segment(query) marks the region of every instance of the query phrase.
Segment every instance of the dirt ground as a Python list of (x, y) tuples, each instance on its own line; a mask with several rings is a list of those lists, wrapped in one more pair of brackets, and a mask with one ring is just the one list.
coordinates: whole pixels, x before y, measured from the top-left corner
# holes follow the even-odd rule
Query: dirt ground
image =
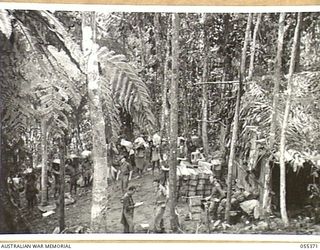
[[(319, 234), (320, 230), (320, 226), (315, 225), (312, 221), (311, 217), (299, 215), (291, 219), (290, 228), (284, 228), (281, 221), (280, 216), (273, 216), (268, 222), (262, 221), (242, 221), (234, 225), (229, 225), (219, 221), (212, 221), (210, 225), (210, 233), (244, 233), (257, 234), (261, 233), (276, 234)], [(146, 172), (143, 177), (138, 179), (134, 178), (129, 185), (136, 185), (137, 190), (133, 197), (134, 202), (144, 201), (143, 205), (135, 209), (134, 219), (135, 223), (135, 229), (137, 233), (147, 233), (147, 231), (142, 229), (141, 224), (149, 224), (151, 230), (153, 225), (154, 207), (154, 190), (152, 185), (153, 177), (151, 172)], [(91, 197), (91, 186), (84, 188), (78, 188), (78, 194), (71, 196), (77, 201), (74, 203), (65, 207), (65, 220), (67, 232), (71, 232), (78, 227), (82, 227), (82, 232), (89, 233), (90, 221)], [(110, 183), (110, 199), (108, 211), (107, 233), (123, 233), (123, 227), (120, 221), (122, 205), (120, 199), (122, 196), (120, 187), (120, 183)], [(58, 211), (47, 217), (43, 217), (41, 212), (36, 207), (32, 212), (23, 207), (24, 217), (30, 225), (32, 233), (52, 233), (59, 224), (58, 215)], [(188, 214), (188, 206), (185, 200), (179, 200), (177, 207), (181, 228), (180, 233), (209, 233), (208, 225), (205, 221), (206, 217), (205, 212), (202, 213), (202, 221), (191, 220), (187, 220)], [(169, 217), (169, 208), (167, 207), (164, 217), (166, 233), (170, 233)], [(53, 195), (50, 194), (50, 201), (54, 203)]]
[[(148, 232), (139, 225), (144, 224), (149, 224), (151, 229), (153, 224), (154, 208), (154, 193), (152, 183), (154, 178), (150, 171), (149, 171), (144, 174), (142, 178), (133, 178), (129, 185), (135, 185), (137, 190), (133, 197), (134, 202), (144, 201), (143, 205), (135, 209), (134, 219), (135, 223), (135, 228), (137, 232), (145, 233)], [(72, 195), (76, 202), (65, 207), (65, 215), (66, 227), (71, 229), (79, 226), (83, 227), (85, 232), (89, 228), (90, 224), (91, 194), (92, 194), (91, 187), (78, 187), (77, 195)], [(123, 226), (120, 222), (122, 205), (120, 201), (122, 195), (119, 181), (110, 184), (110, 197), (108, 209), (108, 225), (109, 233), (123, 233)], [(30, 224), (32, 229), (32, 233), (52, 233), (59, 224), (58, 219), (58, 212), (47, 217), (43, 217), (40, 211), (36, 207), (31, 213), (25, 207), (23, 210), (24, 216)], [(188, 207), (185, 201), (179, 203), (177, 208), (181, 216), (180, 220), (184, 218), (188, 213)], [(190, 232), (195, 231), (197, 227), (197, 221), (189, 221), (187, 230)], [(165, 227), (168, 232), (169, 230), (169, 209), (167, 208), (164, 216), (165, 220)], [(49, 197), (50, 203), (54, 203), (53, 195), (50, 193)], [(65, 188), (68, 189), (68, 184)]]

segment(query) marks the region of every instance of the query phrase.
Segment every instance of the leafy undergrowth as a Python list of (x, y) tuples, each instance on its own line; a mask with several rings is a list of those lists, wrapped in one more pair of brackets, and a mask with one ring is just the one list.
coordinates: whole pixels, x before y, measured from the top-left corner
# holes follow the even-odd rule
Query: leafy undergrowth
[[(181, 227), (179, 233), (203, 233), (201, 234), (214, 233), (243, 234), (320, 234), (320, 226), (313, 223), (311, 218), (307, 216), (296, 216), (290, 219), (290, 226), (285, 228), (279, 216), (270, 217), (268, 221), (256, 221), (242, 218), (237, 223), (230, 225), (222, 221), (218, 220), (205, 223), (205, 212), (202, 216), (202, 221), (187, 220), (188, 216), (188, 207), (186, 201), (179, 201), (177, 209), (179, 213), (179, 218)], [(151, 173), (147, 172), (142, 178), (132, 180), (130, 185), (136, 185), (137, 191), (133, 197), (135, 202), (144, 201), (143, 206), (136, 208), (134, 217), (136, 233), (152, 233), (142, 225), (149, 224), (151, 230), (153, 225), (154, 201), (154, 196), (152, 184), (153, 177)], [(65, 207), (65, 215), (66, 233), (79, 232), (90, 233), (91, 188), (79, 188), (77, 195), (72, 196), (76, 202)], [(52, 233), (59, 226), (58, 221), (58, 211), (47, 217), (43, 217), (41, 212), (36, 207), (32, 212), (23, 209), (24, 218), (30, 223), (32, 233)], [(108, 208), (108, 233), (122, 233), (123, 227), (120, 221), (122, 204), (120, 203), (121, 193), (119, 183), (112, 183), (110, 186), (110, 200)], [(169, 217), (169, 209), (167, 208), (164, 216), (165, 222), (165, 231), (170, 234)], [(50, 196), (51, 202), (54, 203), (53, 197)]]

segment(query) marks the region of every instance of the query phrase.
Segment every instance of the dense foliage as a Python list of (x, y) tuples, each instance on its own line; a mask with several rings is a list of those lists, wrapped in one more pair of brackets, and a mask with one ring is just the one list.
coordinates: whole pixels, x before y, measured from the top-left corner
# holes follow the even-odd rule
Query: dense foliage
[[(1, 139), (2, 161), (6, 173), (10, 170), (21, 171), (30, 166), (36, 167), (44, 156), (41, 147), (42, 130), (45, 123), (47, 131), (48, 156), (51, 160), (59, 152), (55, 143), (57, 134), (62, 134), (69, 154), (92, 148), (92, 122), (90, 114), (85, 56), (81, 43), (87, 37), (82, 37), (82, 12), (19, 10), (0, 10), (0, 29)], [(97, 46), (94, 52), (98, 58), (100, 97), (105, 124), (106, 144), (114, 143), (121, 137), (131, 139), (140, 134), (151, 135), (157, 131), (166, 129), (163, 106), (171, 107), (169, 84), (173, 75), (172, 34), (171, 15), (164, 13), (117, 13), (97, 12), (94, 29)], [(231, 133), (238, 86), (241, 57), (247, 22), (247, 14), (237, 13), (209, 13), (203, 21), (201, 13), (180, 13), (179, 49), (178, 53), (179, 67), (175, 76), (179, 84), (178, 109), (178, 134), (185, 136), (196, 134), (201, 135), (203, 86), (207, 85), (208, 105), (208, 121), (209, 155), (214, 156), (217, 151), (221, 151), (223, 160), (227, 160), (231, 142)], [(257, 30), (253, 68), (253, 78), (248, 80), (250, 48), (246, 53), (244, 85), (240, 107), (240, 123), (236, 151), (236, 159), (251, 164), (250, 168), (255, 168), (259, 155), (278, 151), (286, 98), (287, 78), (296, 21), (296, 13), (286, 14), (284, 48), (282, 62), (282, 80), (280, 84), (280, 96), (274, 148), (269, 149), (269, 142), (276, 57), (279, 13), (266, 13), (261, 15), (262, 21)], [(320, 17), (319, 13), (303, 13), (302, 25), (300, 29), (293, 84), (292, 100), (288, 124), (286, 148), (304, 155), (310, 161), (320, 146), (319, 113)], [(253, 44), (254, 26), (259, 17), (255, 13), (250, 30), (249, 47)], [(202, 82), (205, 65), (208, 69), (207, 82)], [(258, 153), (253, 153), (253, 142), (258, 144)], [(164, 92), (169, 96), (163, 100)], [(302, 164), (296, 160), (295, 166)], [(162, 131), (163, 135), (170, 136)]]

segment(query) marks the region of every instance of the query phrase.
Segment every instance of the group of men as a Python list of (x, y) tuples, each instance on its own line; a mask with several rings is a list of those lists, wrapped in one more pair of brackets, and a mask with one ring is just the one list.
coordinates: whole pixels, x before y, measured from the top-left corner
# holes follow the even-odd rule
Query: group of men
[[(258, 190), (253, 190), (247, 191), (236, 179), (232, 185), (231, 200), (230, 199), (231, 206), (231, 210), (236, 212), (237, 215), (244, 215), (249, 216), (253, 215), (254, 219), (259, 219), (259, 213)], [(224, 190), (224, 186), (217, 177), (213, 175), (210, 177), (210, 181), (212, 184), (212, 188), (211, 195), (204, 198), (205, 203), (209, 213), (209, 219), (212, 220), (223, 219), (227, 201), (226, 195), (226, 191)]]
[[(153, 228), (153, 232), (160, 233), (164, 232), (164, 220), (163, 218), (168, 200), (168, 191), (166, 187), (161, 184), (159, 179), (155, 179), (153, 182), (154, 192), (155, 196), (154, 211)], [(136, 186), (130, 186), (127, 191), (124, 195), (121, 200), (123, 204), (122, 212), (121, 217), (121, 222), (124, 227), (124, 233), (134, 233), (134, 209), (142, 205), (143, 202), (134, 203), (132, 196), (136, 191)]]
[[(126, 141), (121, 143), (124, 145), (123, 150), (125, 152), (121, 157), (119, 169), (117, 172), (117, 177), (121, 182), (121, 189), (124, 194), (122, 198), (123, 207), (122, 211), (121, 222), (123, 224), (125, 233), (130, 233), (134, 232), (134, 225), (133, 221), (134, 209), (141, 205), (141, 203), (135, 203), (132, 197), (136, 190), (135, 186), (128, 187), (135, 168), (139, 177), (146, 168), (147, 162), (146, 144), (141, 141), (134, 147), (135, 142), (132, 146)], [(153, 140), (150, 140), (147, 146), (150, 154), (149, 157), (149, 162), (151, 166), (153, 176), (157, 167), (161, 177), (153, 181), (155, 200), (153, 226), (153, 231), (157, 233), (164, 232), (164, 222), (163, 218), (168, 200), (168, 192), (167, 183), (169, 168), (167, 161), (167, 151), (165, 146), (166, 144), (162, 142), (158, 143)], [(178, 149), (179, 153), (178, 157), (183, 158), (195, 151), (197, 148), (195, 144), (194, 145), (190, 139), (189, 145), (184, 138), (178, 140)]]
[(37, 181), (37, 177), (36, 176), (32, 171), (29, 171), (23, 174), (13, 174), (13, 172), (10, 173), (7, 179), (7, 181), (9, 196), (10, 197), (13, 204), (20, 208), (22, 207), (21, 204), (20, 194), (24, 194), (27, 202), (27, 208), (31, 210), (33, 209), (36, 204), (37, 200), (37, 195), (39, 192), (36, 181)]
[[(209, 214), (209, 218), (210, 220), (223, 218), (226, 205), (226, 193), (220, 181), (216, 176), (213, 175), (209, 178), (212, 185), (212, 190), (210, 196), (203, 198), (206, 203)], [(155, 179), (153, 183), (155, 198), (154, 209), (153, 228), (153, 232), (158, 233), (164, 232), (164, 222), (163, 218), (168, 200), (168, 189), (160, 183), (159, 179)], [(127, 191), (124, 195), (121, 200), (123, 204), (121, 219), (121, 223), (123, 224), (124, 228), (124, 233), (134, 233), (134, 209), (142, 205), (142, 202), (134, 203), (132, 196), (137, 190), (135, 186), (130, 186)], [(241, 209), (239, 205), (248, 199), (248, 195), (243, 186), (239, 184), (235, 183), (234, 187), (232, 191), (231, 203), (232, 209), (236, 210)]]
[(115, 160), (116, 158), (121, 159), (114, 164), (113, 165), (113, 172), (116, 180), (118, 180), (122, 183), (120, 184), (123, 195), (126, 192), (130, 181), (133, 177), (134, 174), (137, 174), (137, 178), (141, 178), (144, 172), (148, 169), (152, 169), (152, 175), (155, 176), (155, 172), (157, 169), (159, 179), (161, 179), (161, 184), (165, 185), (167, 181), (169, 168), (168, 169), (167, 157), (167, 153), (165, 149), (164, 144), (160, 140), (156, 141), (152, 140), (147, 142), (141, 137), (139, 137), (132, 143), (126, 140), (121, 140), (120, 147), (117, 153), (118, 156), (114, 156)]
[[(92, 177), (92, 173), (90, 159), (87, 157), (83, 159), (77, 158), (79, 157), (75, 157), (73, 158), (68, 158), (65, 163), (66, 174), (69, 178), (69, 190), (70, 194), (75, 193), (73, 194), (77, 194), (78, 181), (81, 180), (82, 182), (81, 186), (85, 187), (90, 185)], [(60, 160), (53, 160), (51, 169), (50, 171), (53, 177), (54, 181), (54, 196), (55, 198), (59, 195), (60, 191), (61, 182), (60, 177)]]
[[(119, 152), (120, 156), (120, 163), (118, 169), (114, 168), (116, 179), (121, 181), (121, 188), (123, 193), (125, 192), (132, 177), (134, 172), (136, 172), (139, 179), (149, 166), (152, 171), (152, 175), (155, 176), (155, 171), (158, 170), (158, 176), (162, 185), (166, 185), (168, 178), (169, 167), (168, 160), (168, 146), (165, 140), (161, 140), (160, 136), (156, 133), (152, 139), (146, 140), (141, 136), (136, 139), (133, 143), (127, 140), (121, 139)], [(196, 140), (191, 138), (187, 140), (182, 137), (178, 137), (178, 159), (189, 159), (191, 162), (191, 154), (198, 151), (203, 160), (203, 153), (200, 152)], [(199, 137), (193, 136), (197, 139)]]

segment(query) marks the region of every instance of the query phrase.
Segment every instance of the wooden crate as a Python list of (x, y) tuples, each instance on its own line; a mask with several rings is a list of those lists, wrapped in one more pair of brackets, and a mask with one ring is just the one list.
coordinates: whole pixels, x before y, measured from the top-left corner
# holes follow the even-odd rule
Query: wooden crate
[(195, 191), (190, 191), (189, 189), (188, 194), (189, 198), (191, 196), (196, 196), (196, 191), (194, 190)]
[(201, 218), (201, 214), (202, 210), (201, 208), (202, 200), (201, 202), (202, 197), (200, 196), (189, 196), (188, 201), (188, 203), (189, 215), (192, 220), (197, 220), (198, 222)]
[(210, 195), (211, 195), (211, 190), (204, 190), (203, 195), (206, 197)]
[(202, 213), (200, 212), (198, 213), (191, 213), (190, 218), (192, 219), (190, 220), (197, 221), (201, 221)]
[(199, 196), (203, 197), (204, 191), (205, 190), (197, 190), (196, 193), (197, 196)]
[(183, 181), (189, 181), (190, 179), (190, 175), (183, 175), (182, 178)]
[(199, 184), (205, 185), (207, 182), (207, 180), (205, 179), (199, 179), (198, 181), (198, 185)]
[(193, 180), (198, 180), (199, 178), (199, 176), (197, 175), (190, 175), (190, 181)]
[(190, 180), (189, 182), (189, 186), (197, 186), (198, 184), (198, 180)]
[(191, 208), (192, 207), (200, 206), (201, 204), (201, 197), (191, 197), (190, 195), (188, 204)]
[(209, 174), (205, 173), (199, 173), (199, 179), (201, 179), (208, 180), (210, 176)]

